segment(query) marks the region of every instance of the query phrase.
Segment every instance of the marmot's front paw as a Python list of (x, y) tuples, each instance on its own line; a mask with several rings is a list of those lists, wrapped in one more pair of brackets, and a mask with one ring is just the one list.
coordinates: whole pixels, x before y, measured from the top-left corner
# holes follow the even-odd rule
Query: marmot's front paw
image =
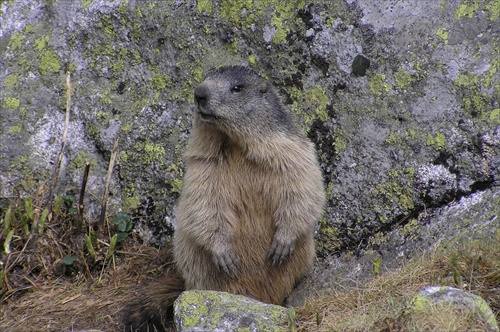
[(230, 251), (213, 252), (213, 259), (215, 264), (220, 272), (223, 271), (230, 277), (233, 279), (237, 278), (236, 272), (240, 269), (240, 265), (238, 260), (233, 250), (228, 250)]
[(278, 240), (276, 236), (275, 236), (272, 243), (271, 247), (268, 253), (268, 259), (272, 259), (273, 265), (281, 265), (283, 261), (290, 259), (294, 252), (295, 248), (295, 241), (288, 241), (286, 242)]

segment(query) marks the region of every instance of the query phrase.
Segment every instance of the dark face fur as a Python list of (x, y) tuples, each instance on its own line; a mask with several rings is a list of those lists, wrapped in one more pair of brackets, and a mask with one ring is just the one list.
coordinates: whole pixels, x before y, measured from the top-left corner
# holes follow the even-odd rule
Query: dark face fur
[(260, 77), (251, 69), (241, 66), (232, 66), (230, 67), (223, 67), (209, 74), (205, 80), (195, 89), (194, 96), (197, 115), (202, 122), (216, 126), (224, 130), (239, 131), (242, 127), (264, 133), (273, 130), (278, 130), (282, 127), (289, 127), (291, 122), (288, 115), (284, 111), (276, 94), (269, 82)]

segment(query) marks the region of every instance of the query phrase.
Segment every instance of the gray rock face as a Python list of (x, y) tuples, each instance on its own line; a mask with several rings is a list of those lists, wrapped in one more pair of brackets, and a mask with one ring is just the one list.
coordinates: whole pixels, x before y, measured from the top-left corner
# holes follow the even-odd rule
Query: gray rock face
[(175, 322), (178, 331), (277, 331), (289, 331), (294, 318), (293, 309), (272, 305), (262, 303), (243, 296), (238, 296), (222, 292), (208, 291), (188, 291), (183, 293), (176, 301), (174, 306)]
[(89, 219), (98, 215), (113, 141), (119, 135), (119, 159), (111, 181), (110, 213), (121, 209), (134, 216), (136, 230), (152, 241), (161, 242), (171, 231), (170, 222), (175, 223), (175, 203), (181, 187), (184, 164), (182, 158), (191, 122), (192, 90), (210, 68), (231, 64), (247, 64), (270, 79), (282, 94), (284, 103), (299, 117), (308, 136), (316, 143), (329, 195), (328, 211), (318, 227), (319, 251), (325, 254), (366, 246), (372, 236), (385, 233), (404, 224), (429, 207), (441, 207), (460, 198), (499, 185), (500, 163), (500, 22), (497, 2), (437, 1), (379, 1), (357, 0), (269, 2), (251, 5), (243, 2), (98, 0), (64, 1), (19, 0), (1, 2), (0, 7), (0, 197), (33, 192), (49, 180), (64, 128), (65, 96), (65, 71), (72, 72), (72, 104), (69, 136), (60, 174), (58, 194), (77, 192), (85, 163), (91, 164), (85, 208)]

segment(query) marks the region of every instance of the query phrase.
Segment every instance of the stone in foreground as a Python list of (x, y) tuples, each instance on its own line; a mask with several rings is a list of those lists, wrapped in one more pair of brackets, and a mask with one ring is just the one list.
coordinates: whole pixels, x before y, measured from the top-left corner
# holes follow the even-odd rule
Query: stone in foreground
[(178, 331), (290, 331), (290, 327), (294, 322), (294, 309), (264, 303), (242, 296), (235, 295), (223, 292), (209, 291), (186, 291), (179, 296), (174, 305), (175, 323)]

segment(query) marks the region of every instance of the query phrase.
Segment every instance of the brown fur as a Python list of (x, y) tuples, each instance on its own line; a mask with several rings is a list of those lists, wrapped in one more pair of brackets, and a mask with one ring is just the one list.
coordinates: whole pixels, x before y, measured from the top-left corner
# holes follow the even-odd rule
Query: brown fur
[(197, 110), (186, 156), (187, 168), (177, 214), (177, 223), (174, 238), (174, 252), (177, 268), (184, 280), (187, 290), (196, 289), (217, 290), (248, 296), (267, 303), (281, 304), (290, 293), (294, 285), (311, 267), (314, 257), (313, 235), (315, 222), (322, 214), (325, 199), (322, 179), (313, 144), (300, 133), (288, 113), (284, 110), (278, 97), (269, 83), (245, 67), (224, 67), (210, 75), (194, 92)]

